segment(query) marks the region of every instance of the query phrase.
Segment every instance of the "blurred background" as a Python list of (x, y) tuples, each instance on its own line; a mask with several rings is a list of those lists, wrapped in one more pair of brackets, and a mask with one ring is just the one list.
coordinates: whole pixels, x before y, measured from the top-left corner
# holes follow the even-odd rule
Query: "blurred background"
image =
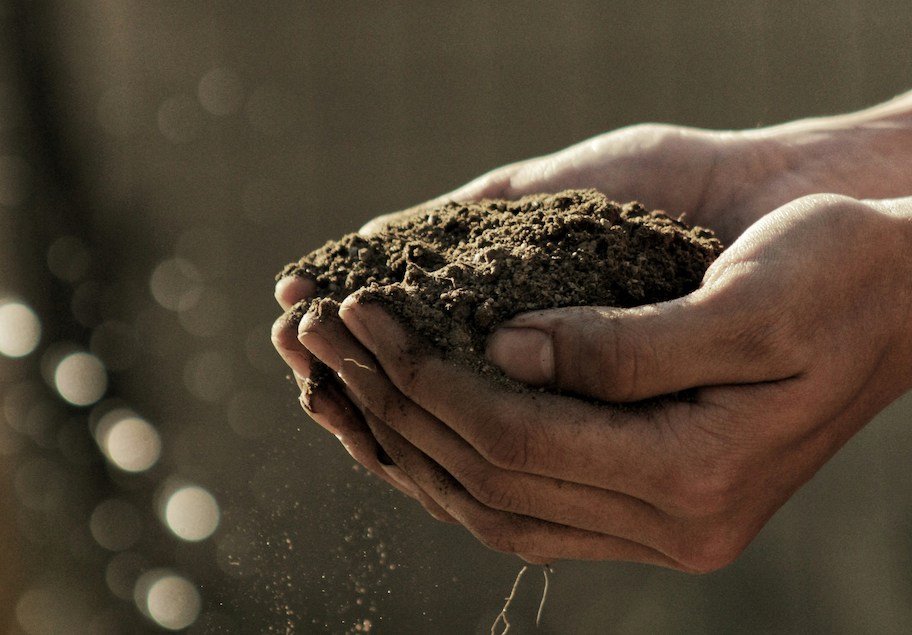
[[(295, 390), (269, 341), (269, 328), (279, 311), (272, 297), (273, 276), (286, 263), (374, 217), (438, 195), (497, 165), (553, 151), (595, 134), (632, 123), (656, 121), (714, 128), (742, 128), (858, 109), (912, 88), (912, 14), (907, 0), (693, 1), (284, 1), (88, 0), (57, 2), (0, 1), (0, 631), (16, 635), (150, 633), (488, 633), (521, 566), (517, 559), (487, 551), (458, 527), (443, 526), (355, 466), (347, 454), (300, 411)], [(737, 563), (720, 572), (697, 578), (628, 563), (557, 563), (538, 633), (912, 633), (912, 399), (906, 398), (885, 411), (781, 510)], [(544, 581), (532, 568), (519, 588), (511, 613), (512, 633), (530, 633)]]

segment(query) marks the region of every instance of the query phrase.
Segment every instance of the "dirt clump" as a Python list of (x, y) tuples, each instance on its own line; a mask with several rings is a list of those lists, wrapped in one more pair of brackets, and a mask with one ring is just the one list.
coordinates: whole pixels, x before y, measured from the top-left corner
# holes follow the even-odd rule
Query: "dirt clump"
[(364, 299), (379, 302), (419, 338), (455, 362), (498, 374), (484, 360), (485, 341), (496, 326), (523, 311), (578, 306), (632, 307), (677, 298), (697, 289), (708, 266), (722, 252), (722, 245), (709, 230), (688, 225), (660, 211), (649, 211), (637, 202), (619, 205), (595, 190), (570, 190), (554, 194), (531, 195), (515, 200), (487, 200), (471, 203), (452, 203), (395, 221), (373, 235), (350, 234), (328, 243), (286, 267), (279, 275), (309, 276), (316, 284), (316, 296), (298, 307), (299, 315), (308, 310), (327, 320), (337, 313), (338, 303), (354, 291), (364, 289)]

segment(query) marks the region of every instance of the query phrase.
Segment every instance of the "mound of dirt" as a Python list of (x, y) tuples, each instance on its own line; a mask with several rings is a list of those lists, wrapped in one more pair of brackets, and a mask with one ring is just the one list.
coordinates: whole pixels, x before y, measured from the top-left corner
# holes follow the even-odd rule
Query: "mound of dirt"
[(452, 203), (392, 222), (383, 231), (367, 236), (350, 234), (328, 243), (286, 267), (279, 276), (303, 275), (316, 281), (316, 296), (298, 307), (300, 314), (308, 310), (324, 319), (334, 318), (340, 301), (356, 290), (365, 289), (365, 299), (378, 302), (400, 319), (409, 331), (448, 358), (498, 375), (484, 360), (485, 340), (497, 325), (523, 311), (585, 305), (627, 307), (666, 301), (697, 289), (706, 270), (723, 249), (710, 230), (692, 227), (659, 211), (650, 211), (637, 203), (617, 204), (595, 190), (570, 190), (559, 193), (527, 196), (517, 200), (486, 200), (474, 203)]

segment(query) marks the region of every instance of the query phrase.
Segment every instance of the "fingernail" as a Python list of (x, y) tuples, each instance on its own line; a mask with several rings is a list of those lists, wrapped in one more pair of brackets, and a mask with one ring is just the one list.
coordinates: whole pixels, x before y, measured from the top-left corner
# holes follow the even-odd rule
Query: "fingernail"
[(341, 303), (338, 314), (350, 332), (372, 353), (376, 353), (373, 337), (371, 333), (365, 326), (358, 315), (358, 311), (355, 307), (358, 301), (353, 297), (349, 297)]
[(511, 377), (523, 382), (535, 385), (545, 385), (554, 381), (554, 350), (551, 336), (546, 332), (536, 329), (517, 327), (501, 327), (489, 339), (486, 352), (488, 360)]
[(341, 358), (326, 338), (312, 331), (304, 331), (299, 333), (298, 338), (302, 345), (306, 348), (318, 359), (331, 368), (334, 372), (339, 373), (341, 366)]

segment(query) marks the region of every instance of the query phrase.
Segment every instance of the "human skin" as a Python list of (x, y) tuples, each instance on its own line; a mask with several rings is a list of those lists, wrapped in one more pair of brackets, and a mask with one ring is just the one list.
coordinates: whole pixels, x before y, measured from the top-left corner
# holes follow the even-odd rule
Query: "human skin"
[[(647, 205), (686, 214), (688, 221), (713, 228), (730, 246), (707, 272), (700, 289), (681, 299), (632, 309), (581, 307), (521, 314), (498, 329), (489, 340), (488, 358), (512, 377), (557, 391), (516, 393), (430, 353), (376, 304), (359, 303), (357, 293), (343, 303), (339, 320), (294, 322), (287, 313), (276, 324), (273, 341), (300, 381), (308, 375), (313, 355), (334, 369), (344, 385), (319, 392), (308, 405), (313, 418), (336, 434), (359, 462), (421, 502), (437, 518), (461, 523), (486, 545), (540, 563), (564, 558), (635, 560), (693, 572), (711, 571), (732, 562), (778, 508), (869, 420), (912, 385), (912, 197), (912, 98), (908, 95), (863, 112), (742, 132), (716, 132), (655, 125), (636, 126), (600, 136), (559, 153), (497, 169), (444, 198), (516, 197), (533, 192), (592, 186), (619, 200), (637, 198)], [(292, 278), (279, 281), (275, 295), (284, 309), (314, 292), (310, 280)], [(636, 401), (685, 389), (692, 390), (693, 400), (620, 410), (608, 403)], [(604, 404), (556, 393), (585, 395)]]

